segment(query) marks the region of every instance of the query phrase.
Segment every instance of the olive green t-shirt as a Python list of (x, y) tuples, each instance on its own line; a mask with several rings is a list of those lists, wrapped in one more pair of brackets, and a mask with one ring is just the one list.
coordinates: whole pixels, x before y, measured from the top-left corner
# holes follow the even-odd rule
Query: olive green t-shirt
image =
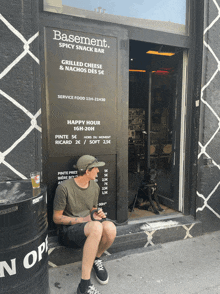
[(63, 214), (67, 216), (74, 217), (85, 217), (89, 215), (90, 211), (93, 207), (97, 207), (98, 203), (98, 200), (100, 189), (98, 185), (95, 181), (91, 180), (89, 184), (88, 188), (82, 188), (78, 186), (73, 177), (72, 179), (66, 180), (59, 184), (56, 190), (53, 209), (58, 211), (63, 210)]

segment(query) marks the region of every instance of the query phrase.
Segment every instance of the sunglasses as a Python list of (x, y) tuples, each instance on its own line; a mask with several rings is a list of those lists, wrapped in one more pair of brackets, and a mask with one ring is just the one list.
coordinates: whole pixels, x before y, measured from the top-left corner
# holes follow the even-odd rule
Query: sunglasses
[(95, 158), (95, 160), (87, 165), (85, 169), (86, 171), (88, 167), (93, 164), (99, 161)]

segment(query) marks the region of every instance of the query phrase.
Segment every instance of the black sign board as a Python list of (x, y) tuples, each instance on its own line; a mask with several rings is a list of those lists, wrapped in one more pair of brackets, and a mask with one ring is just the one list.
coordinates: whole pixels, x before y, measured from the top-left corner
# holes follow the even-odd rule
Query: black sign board
[(50, 156), (56, 157), (67, 156), (89, 154), (116, 154), (116, 138), (115, 134), (116, 114), (117, 74), (117, 39), (114, 37), (109, 37), (93, 34), (53, 28), (46, 28), (46, 49), (45, 53), (46, 67), (46, 92), (47, 112), (48, 134), (49, 148)]
[(47, 120), (48, 157), (44, 172), (48, 188), (48, 206), (49, 220), (52, 220), (53, 202), (54, 195), (57, 185), (64, 180), (77, 176), (77, 171), (72, 167), (81, 155), (88, 154), (92, 155), (106, 162), (106, 166), (100, 168), (100, 172), (97, 180), (100, 187), (100, 193), (99, 204), (111, 219), (116, 219), (116, 118), (117, 84), (117, 38), (95, 34), (47, 27), (45, 30), (45, 48), (46, 98)]

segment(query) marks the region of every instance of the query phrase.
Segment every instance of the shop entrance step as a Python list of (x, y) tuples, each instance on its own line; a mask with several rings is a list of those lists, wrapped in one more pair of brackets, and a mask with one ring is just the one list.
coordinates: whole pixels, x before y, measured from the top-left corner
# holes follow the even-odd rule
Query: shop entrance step
[(146, 247), (173, 241), (182, 240), (202, 235), (202, 225), (200, 221), (196, 221), (192, 216), (184, 216), (178, 213), (177, 215), (162, 217), (142, 219), (135, 221), (130, 221), (127, 225), (117, 228), (117, 236), (115, 241), (111, 248), (108, 250), (110, 254), (120, 251), (128, 250), (138, 248)]
[[(196, 237), (202, 234), (202, 226), (201, 222), (196, 220), (191, 216), (185, 216), (181, 214), (175, 214), (168, 216), (154, 217), (129, 221), (127, 225), (119, 226), (117, 228), (117, 235), (115, 241), (105, 254), (110, 255), (123, 251), (149, 247), (164, 243)], [(76, 262), (82, 260), (82, 249), (77, 249), (67, 248), (59, 244), (57, 236), (49, 237), (49, 265), (53, 267)]]

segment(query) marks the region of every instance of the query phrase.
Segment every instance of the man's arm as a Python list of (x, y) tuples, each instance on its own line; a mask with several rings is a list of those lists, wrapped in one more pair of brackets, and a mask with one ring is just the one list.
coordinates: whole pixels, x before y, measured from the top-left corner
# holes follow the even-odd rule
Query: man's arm
[(55, 224), (64, 225), (73, 225), (79, 223), (87, 222), (91, 221), (91, 218), (89, 214), (87, 217), (70, 217), (63, 215), (63, 210), (60, 211), (54, 210), (53, 216), (53, 220)]

